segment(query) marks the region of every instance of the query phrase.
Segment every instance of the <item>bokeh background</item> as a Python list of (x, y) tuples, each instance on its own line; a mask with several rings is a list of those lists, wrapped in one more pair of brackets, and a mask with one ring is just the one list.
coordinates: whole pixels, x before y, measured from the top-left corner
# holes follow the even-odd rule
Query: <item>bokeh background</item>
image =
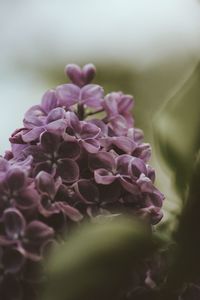
[[(47, 0), (0, 0), (0, 26), (1, 30), (0, 47), (0, 87), (1, 93), (0, 102), (1, 106), (0, 113), (0, 153), (9, 148), (8, 138), (15, 129), (21, 126), (24, 112), (32, 105), (39, 103), (44, 91), (66, 81), (63, 70), (65, 65), (71, 62), (83, 64), (91, 62), (97, 66), (98, 73), (96, 81), (103, 85), (106, 91), (119, 90), (133, 94), (135, 98), (135, 106), (134, 113), (137, 127), (141, 127), (145, 133), (145, 141), (152, 143), (153, 150), (152, 165), (157, 169), (157, 184), (166, 196), (164, 221), (170, 222), (171, 214), (180, 209), (179, 194), (174, 188), (172, 174), (162, 160), (158, 150), (158, 140), (164, 145), (167, 139), (176, 144), (176, 150), (188, 150), (187, 154), (193, 151), (191, 143), (195, 143), (194, 127), (198, 122), (200, 109), (197, 104), (200, 100), (198, 63), (200, 56), (200, 2), (196, 0), (99, 0), (59, 0), (55, 1)], [(174, 134), (174, 123), (180, 119), (183, 124), (178, 133)], [(194, 126), (190, 128), (191, 119), (197, 118)], [(170, 111), (170, 118), (166, 117), (163, 111)], [(185, 151), (181, 157), (184, 159)], [(190, 131), (184, 131), (189, 127)]]

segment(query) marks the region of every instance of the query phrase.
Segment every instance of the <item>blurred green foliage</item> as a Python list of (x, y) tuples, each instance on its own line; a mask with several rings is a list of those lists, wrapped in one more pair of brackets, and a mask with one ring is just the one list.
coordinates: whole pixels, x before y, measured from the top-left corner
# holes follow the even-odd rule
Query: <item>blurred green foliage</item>
[(183, 282), (194, 282), (200, 278), (200, 237), (199, 233), (200, 223), (200, 152), (195, 163), (194, 171), (193, 171), (189, 185), (189, 189), (187, 199), (180, 217), (179, 224), (177, 229), (174, 233), (174, 239), (177, 244), (177, 250), (176, 254), (174, 258), (174, 263), (169, 275), (168, 282), (168, 288), (177, 288), (181, 286)]
[(140, 261), (158, 247), (158, 239), (153, 239), (150, 230), (135, 220), (131, 220), (122, 218), (116, 218), (111, 221), (100, 224), (88, 224), (82, 227), (79, 231), (74, 233), (64, 244), (54, 251), (47, 266), (49, 279), (44, 298), (44, 300), (53, 300), (57, 299), (62, 300), (117, 300), (120, 292), (130, 285), (132, 272)]
[(199, 133), (200, 127), (200, 117), (199, 119), (200, 111), (200, 66), (199, 64), (190, 77), (164, 106), (161, 111), (159, 111), (155, 120), (155, 126), (156, 132), (155, 139), (158, 144), (159, 142), (159, 147), (165, 160), (169, 166), (174, 172), (175, 176), (174, 177), (176, 185), (183, 199), (185, 190), (190, 179), (192, 172), (196, 155), (197, 152), (200, 146), (200, 137)]

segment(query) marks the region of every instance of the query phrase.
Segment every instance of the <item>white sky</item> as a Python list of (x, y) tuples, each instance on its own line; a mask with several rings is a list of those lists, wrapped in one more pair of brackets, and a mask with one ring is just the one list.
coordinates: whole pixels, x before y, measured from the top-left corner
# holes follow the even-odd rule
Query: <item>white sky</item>
[(195, 51), (200, 45), (200, 3), (196, 0), (101, 0), (97, 1), (93, 0), (75, 0), (71, 1), (63, 0), (21, 0), (15, 2), (6, 0), (2, 6), (1, 13), (1, 20), (3, 31), (1, 35), (1, 47), (2, 55), (13, 58), (13, 56), (24, 57), (24, 60), (33, 59), (38, 60), (38, 56), (42, 57), (47, 52), (56, 58), (58, 55), (71, 57), (75, 59), (81, 56), (89, 58), (99, 56), (105, 56), (109, 59), (117, 59), (122, 58), (127, 59), (134, 58), (140, 65), (141, 57), (143, 57), (143, 64), (156, 60), (164, 55), (169, 55), (175, 51), (180, 51), (183, 46), (185, 51)]

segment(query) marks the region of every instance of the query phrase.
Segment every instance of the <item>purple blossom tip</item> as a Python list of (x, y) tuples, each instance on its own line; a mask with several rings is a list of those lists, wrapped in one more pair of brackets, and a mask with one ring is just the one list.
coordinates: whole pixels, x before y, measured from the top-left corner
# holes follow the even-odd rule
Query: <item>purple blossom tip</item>
[(90, 83), (94, 78), (96, 74), (96, 69), (94, 65), (92, 64), (87, 64), (81, 69), (78, 65), (74, 64), (68, 64), (65, 69), (65, 72), (66, 74), (72, 82), (73, 83), (78, 86), (81, 87)]

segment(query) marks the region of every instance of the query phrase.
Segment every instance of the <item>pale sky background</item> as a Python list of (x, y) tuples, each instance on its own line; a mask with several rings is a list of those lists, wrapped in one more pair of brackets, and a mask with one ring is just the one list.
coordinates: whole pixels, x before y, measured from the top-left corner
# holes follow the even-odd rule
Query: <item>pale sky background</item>
[(16, 1), (10, 0), (0, 1), (0, 26), (1, 30), (0, 47), (0, 88), (1, 92), (0, 101), (1, 106), (0, 113), (0, 153), (9, 147), (8, 138), (11, 132), (16, 128), (21, 126), (21, 121), (24, 113), (31, 104), (37, 104), (46, 88), (44, 80), (32, 71), (31, 66), (47, 66), (50, 61), (67, 63), (81, 61), (98, 61), (123, 63), (132, 68), (145, 71), (159, 64), (174, 63), (165, 71), (169, 73), (179, 69), (181, 73), (187, 74), (196, 64), (200, 56), (200, 2), (196, 0), (101, 0), (75, 0), (71, 1), (57, 0), (20, 0)]

